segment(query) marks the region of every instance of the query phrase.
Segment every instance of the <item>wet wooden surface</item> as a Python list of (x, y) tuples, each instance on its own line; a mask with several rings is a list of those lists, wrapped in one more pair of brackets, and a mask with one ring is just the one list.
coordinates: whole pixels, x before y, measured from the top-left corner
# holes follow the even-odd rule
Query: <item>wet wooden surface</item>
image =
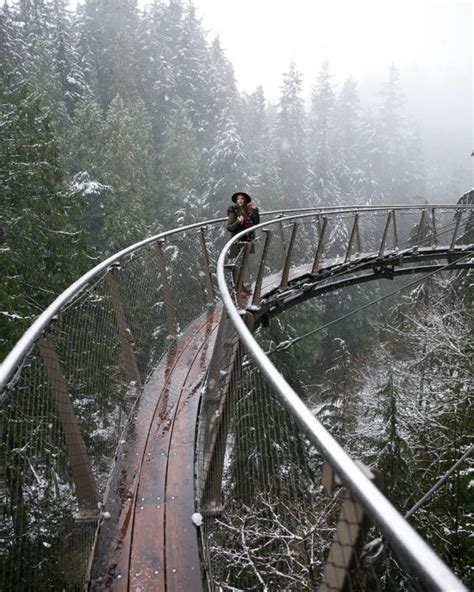
[(111, 516), (102, 520), (91, 578), (91, 590), (153, 590), (198, 591), (202, 589), (197, 530), (190, 519), (194, 511), (194, 477), (195, 433), (201, 386), (212, 352), (221, 312), (221, 308), (212, 309), (194, 321), (170, 347), (145, 387), (136, 411), (136, 417), (125, 434), (104, 510)]

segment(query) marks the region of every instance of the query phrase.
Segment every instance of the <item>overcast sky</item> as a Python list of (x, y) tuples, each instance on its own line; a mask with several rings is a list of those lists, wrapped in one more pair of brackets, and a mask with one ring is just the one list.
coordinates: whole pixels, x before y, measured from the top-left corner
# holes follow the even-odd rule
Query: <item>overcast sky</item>
[(403, 72), (421, 68), (429, 75), (440, 74), (447, 66), (472, 70), (472, 0), (447, 1), (433, 0), (194, 0), (203, 23), (213, 36), (218, 34), (234, 66), (240, 88), (249, 91), (262, 83), (269, 98), (277, 98), (281, 80), (281, 75), (292, 59), (304, 73), (307, 86), (312, 85), (324, 58), (328, 59), (335, 76), (339, 81), (350, 74), (362, 84), (386, 74), (391, 63), (398, 65)]
[[(340, 85), (346, 76), (351, 76), (356, 80), (363, 103), (373, 102), (393, 63), (398, 67), (409, 111), (418, 122), (427, 145), (427, 152), (432, 151), (435, 158), (456, 135), (456, 154), (443, 156), (463, 159), (465, 166), (471, 167), (470, 154), (474, 147), (473, 52), (473, 0), (193, 0), (204, 26), (212, 38), (217, 35), (234, 67), (239, 88), (250, 93), (261, 83), (268, 99), (278, 101), (282, 77), (292, 59), (303, 73), (305, 93), (307, 99), (324, 59), (328, 59), (335, 83)], [(433, 129), (433, 121), (439, 121), (439, 129)]]
[[(193, 0), (210, 40), (218, 35), (229, 59), (233, 64), (239, 89), (250, 93), (261, 83), (268, 99), (277, 102), (283, 74), (292, 60), (303, 74), (305, 97), (309, 97), (323, 60), (328, 59), (335, 84), (340, 85), (349, 74), (356, 80), (363, 103), (373, 102), (393, 63), (398, 67), (409, 110), (420, 124), (429, 149), (429, 134), (435, 134), (432, 144), (440, 148), (444, 140), (455, 134), (458, 146), (455, 157), (469, 158), (463, 164), (470, 166), (470, 152), (474, 148), (473, 51), (473, 0)], [(138, 0), (140, 7), (149, 4), (151, 0)], [(439, 131), (433, 130), (433, 121), (439, 121)]]

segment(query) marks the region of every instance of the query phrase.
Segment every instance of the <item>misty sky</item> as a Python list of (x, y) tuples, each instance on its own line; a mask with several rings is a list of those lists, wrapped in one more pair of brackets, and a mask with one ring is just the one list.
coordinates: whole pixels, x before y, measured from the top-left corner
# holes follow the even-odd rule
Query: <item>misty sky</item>
[[(473, 59), (473, 0), (193, 0), (210, 40), (218, 35), (229, 59), (233, 65), (240, 90), (251, 92), (261, 83), (268, 99), (277, 102), (283, 73), (293, 59), (304, 76), (305, 97), (309, 97), (323, 60), (328, 59), (335, 83), (340, 85), (349, 74), (356, 80), (363, 103), (375, 102), (380, 86), (387, 77), (390, 65), (394, 63), (399, 69), (409, 111), (419, 123), (423, 136), (434, 156), (456, 137), (453, 158), (462, 160), (462, 166), (471, 167), (470, 154), (474, 144)], [(139, 0), (140, 7), (149, 4), (151, 0)], [(439, 129), (433, 129), (432, 121), (439, 121)]]
[(446, 67), (472, 68), (472, 1), (400, 0), (194, 0), (205, 25), (213, 36), (218, 34), (236, 70), (239, 86), (244, 90), (252, 90), (261, 82), (270, 98), (277, 98), (282, 72), (292, 59), (304, 72), (310, 86), (324, 58), (329, 60), (333, 72), (339, 81), (350, 74), (363, 84), (386, 74), (391, 63), (395, 62), (403, 71), (423, 68), (427, 74), (440, 75)]

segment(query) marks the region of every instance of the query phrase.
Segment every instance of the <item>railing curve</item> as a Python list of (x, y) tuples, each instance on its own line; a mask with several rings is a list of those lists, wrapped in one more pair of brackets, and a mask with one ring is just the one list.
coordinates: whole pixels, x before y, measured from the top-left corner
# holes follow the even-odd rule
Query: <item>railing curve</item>
[[(4, 543), (0, 559), (0, 587), (18, 590), (56, 586), (67, 589), (82, 589), (100, 510), (100, 503), (114, 465), (114, 458), (124, 430), (133, 414), (140, 390), (162, 354), (179, 334), (195, 317), (214, 305), (215, 266), (220, 248), (225, 242), (224, 217), (174, 229), (136, 243), (100, 263), (64, 291), (33, 323), (0, 367), (0, 454), (1, 538)], [(282, 231), (281, 251), (288, 256), (279, 269), (290, 263), (289, 249), (284, 235), (298, 211), (301, 219), (314, 221), (321, 241), (325, 231), (325, 216), (338, 215), (350, 223), (348, 230), (351, 238), (345, 256), (349, 262), (360, 247), (361, 223), (353, 221), (354, 208), (341, 208), (267, 211), (264, 218), (279, 218), (271, 224)], [(396, 212), (408, 212), (414, 209), (392, 206), (381, 252), (398, 242)], [(440, 234), (434, 222), (428, 227), (429, 216), (423, 214), (416, 233), (434, 242)], [(372, 212), (374, 216), (386, 216), (386, 208), (360, 207), (357, 213)], [(452, 253), (454, 257), (460, 216), (450, 230)], [(359, 476), (350, 459), (347, 463), (348, 476)], [(281, 284), (291, 282), (288, 265), (285, 277), (278, 277)], [(458, 206), (437, 206), (436, 209), (450, 211)], [(223, 291), (224, 300), (231, 316), (231, 304)], [(322, 253), (318, 253), (313, 268), (319, 267)], [(327, 448), (333, 450), (333, 442), (329, 438)], [(322, 443), (326, 435), (323, 431), (318, 437)], [(304, 406), (297, 411), (305, 418)], [(271, 287), (263, 285), (263, 293)]]
[[(0, 558), (0, 587), (5, 589), (82, 588), (99, 518), (105, 519), (100, 505), (114, 467), (123, 432), (134, 413), (142, 387), (161, 356), (191, 321), (215, 304), (215, 265), (220, 248), (226, 241), (225, 218), (217, 218), (170, 230), (131, 245), (101, 262), (66, 289), (31, 325), (0, 366), (0, 538), (3, 542)], [(287, 214), (286, 209), (262, 214), (264, 218)]]
[[(430, 547), (406, 521), (367, 476), (367, 472), (351, 459), (345, 451), (316, 418), (273, 364), (252, 335), (253, 319), (262, 305), (260, 292), (291, 293), (293, 287), (288, 285), (288, 270), (272, 274), (262, 290), (262, 273), (268, 253), (265, 247), (262, 252), (259, 269), (254, 271), (252, 278), (254, 294), (253, 304), (241, 293), (242, 277), (250, 274), (241, 271), (248, 266), (249, 244), (244, 242), (249, 230), (241, 233), (228, 242), (219, 256), (217, 268), (217, 279), (228, 321), (231, 326), (223, 340), (243, 343), (243, 351), (235, 347), (233, 357), (228, 357), (229, 371), (234, 377), (224, 377), (220, 389), (227, 392), (239, 383), (245, 383), (245, 374), (253, 363), (275, 397), (279, 399), (308, 439), (319, 451), (348, 490), (361, 505), (389, 543), (413, 581), (427, 590), (466, 590), (464, 586)], [(414, 257), (419, 257), (420, 251), (429, 252), (450, 261), (455, 254), (472, 265), (474, 244), (458, 241), (462, 217), (469, 216), (469, 221), (464, 220), (464, 239), (469, 232), (472, 240), (472, 207), (426, 205), (418, 208), (394, 206), (379, 208), (362, 207), (340, 209), (336, 214), (350, 217), (345, 238), (339, 240), (340, 248), (335, 260), (340, 264), (352, 264), (356, 267), (370, 254), (380, 262), (388, 255), (406, 250)], [(312, 254), (299, 253), (299, 258), (304, 273), (312, 278), (323, 270), (321, 255), (327, 241), (326, 224), (332, 212), (323, 210), (317, 213), (319, 227)], [(361, 247), (361, 218), (364, 214), (371, 216), (384, 215), (379, 234), (370, 247)], [(298, 224), (309, 220), (316, 212), (286, 216), (283, 223), (292, 227), (291, 236), (282, 249), (281, 262), (298, 258), (292, 251)], [(226, 512), (220, 507), (219, 494), (210, 495), (209, 490), (216, 487), (204, 485), (200, 488), (203, 513)], [(403, 213), (411, 215), (412, 219), (405, 244), (401, 244), (396, 218)], [(268, 240), (271, 233), (278, 235), (282, 219), (263, 223), (254, 229), (266, 230)], [(437, 213), (442, 210), (448, 213), (449, 223), (437, 227)], [(239, 243), (242, 247), (239, 258), (233, 259), (231, 254)], [(229, 428), (226, 424), (224, 436), (217, 435), (214, 439), (228, 439)], [(220, 469), (219, 481), (225, 468), (224, 452), (220, 452), (224, 468)], [(227, 401), (215, 413), (224, 414)], [(203, 457), (201, 466), (212, 464)], [(211, 441), (210, 435), (203, 435), (203, 441)], [(330, 589), (327, 583), (321, 585), (321, 590)], [(243, 363), (246, 370), (235, 371)], [(329, 577), (332, 582), (339, 576), (333, 574)], [(243, 387), (239, 397), (251, 386)], [(258, 572), (252, 562), (251, 570)], [(223, 526), (235, 530), (234, 526)]]

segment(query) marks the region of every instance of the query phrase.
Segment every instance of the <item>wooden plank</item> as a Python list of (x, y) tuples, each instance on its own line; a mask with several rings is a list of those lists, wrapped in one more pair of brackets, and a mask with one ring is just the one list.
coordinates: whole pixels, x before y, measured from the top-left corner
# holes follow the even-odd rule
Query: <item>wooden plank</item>
[[(166, 482), (171, 451), (170, 447), (180, 401), (191, 368), (195, 368), (196, 361), (201, 358), (203, 348), (208, 346), (204, 341), (216, 327), (221, 312), (209, 311), (207, 320), (188, 343), (164, 388), (153, 422), (143, 459), (139, 484), (136, 496), (133, 531), (133, 541), (130, 554), (129, 577), (129, 590), (166, 590), (168, 585), (168, 573), (178, 573), (178, 568), (166, 564), (165, 546), (167, 542), (165, 538), (165, 520), (170, 519), (171, 512), (167, 510), (169, 501), (173, 501), (166, 493)], [(190, 490), (186, 495), (194, 500), (193, 466), (182, 469), (190, 472), (188, 483)], [(192, 375), (197, 384), (205, 373), (205, 366), (198, 363), (200, 372)], [(186, 564), (179, 568), (179, 573), (184, 572)], [(189, 540), (189, 545), (194, 549), (193, 541)], [(192, 446), (192, 454), (194, 457), (194, 440)], [(199, 583), (202, 578), (198, 569)], [(193, 435), (195, 430), (195, 424), (192, 428)]]
[(211, 331), (215, 340), (214, 323), (210, 322), (205, 328), (205, 338), (199, 352), (190, 368), (183, 387), (171, 437), (166, 485), (165, 555), (166, 565), (166, 588), (168, 592), (180, 592), (184, 590), (197, 591), (202, 589), (202, 583), (197, 532), (191, 518), (195, 510), (194, 499), (194, 470), (196, 426), (199, 404), (200, 377), (209, 363), (212, 352)]
[(161, 397), (166, 396), (167, 385), (172, 378), (174, 370), (179, 366), (183, 354), (196, 336), (207, 322), (207, 312), (190, 325), (179, 339), (171, 345), (167, 353), (162, 359), (145, 387), (138, 404), (135, 420), (131, 422), (117, 459), (117, 468), (111, 480), (104, 510), (110, 517), (102, 521), (96, 546), (94, 563), (91, 570), (91, 589), (101, 589), (128, 590), (131, 545), (133, 536), (135, 508), (139, 500), (138, 495), (139, 483), (147, 445), (151, 431), (156, 425), (156, 418), (159, 411)]

